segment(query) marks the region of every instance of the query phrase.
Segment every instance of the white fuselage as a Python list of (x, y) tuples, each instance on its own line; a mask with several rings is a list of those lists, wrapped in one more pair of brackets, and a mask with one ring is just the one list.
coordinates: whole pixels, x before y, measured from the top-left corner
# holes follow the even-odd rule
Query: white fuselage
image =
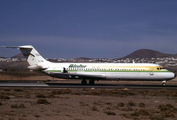
[[(162, 68), (163, 67), (156, 64), (142, 63), (49, 63), (48, 66), (49, 66), (48, 69), (44, 70), (45, 72), (49, 74), (53, 73), (58, 76), (55, 77), (62, 77), (63, 75), (59, 76), (61, 75), (56, 73), (64, 73), (64, 68), (66, 72), (67, 70), (67, 74), (65, 77), (68, 75), (68, 79), (70, 75), (74, 75), (76, 79), (79, 78), (80, 75), (85, 75), (87, 79), (87, 76), (95, 76), (95, 78), (105, 79), (124, 80), (156, 80), (154, 81), (168, 80), (173, 79), (175, 76), (175, 74), (167, 70)], [(77, 75), (78, 73), (78, 77)]]

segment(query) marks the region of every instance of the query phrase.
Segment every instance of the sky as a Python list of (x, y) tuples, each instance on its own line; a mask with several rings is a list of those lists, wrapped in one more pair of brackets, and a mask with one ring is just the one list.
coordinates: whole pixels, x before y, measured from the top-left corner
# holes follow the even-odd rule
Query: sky
[[(45, 58), (61, 58), (70, 59), (79, 57), (98, 58), (121, 58), (139, 49), (150, 49), (165, 53), (173, 54), (177, 54), (177, 0), (0, 0), (0, 46), (13, 46), (30, 45), (34, 46), (41, 55)], [(11, 57), (21, 52), (15, 49), (0, 48), (0, 57)]]

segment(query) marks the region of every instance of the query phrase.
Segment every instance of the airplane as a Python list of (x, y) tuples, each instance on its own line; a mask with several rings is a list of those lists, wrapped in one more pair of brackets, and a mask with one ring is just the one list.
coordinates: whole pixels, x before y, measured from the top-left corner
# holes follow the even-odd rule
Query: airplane
[(50, 62), (44, 59), (32, 45), (24, 45), (22, 46), (3, 46), (1, 47), (10, 48), (16, 48), (20, 50), (27, 60), (29, 64), (28, 68), (31, 70), (36, 70), (41, 71), (49, 75), (50, 76), (58, 78), (71, 79), (82, 79), (81, 84), (85, 85), (86, 83), (87, 85), (87, 80), (89, 80), (89, 84), (94, 84), (95, 80), (99, 81), (100, 80), (114, 80), (121, 81), (119, 80), (130, 81), (162, 81), (162, 85), (165, 86), (167, 81), (172, 79), (176, 77), (176, 75), (172, 72), (168, 71), (168, 70), (163, 68), (163, 66), (157, 64), (147, 63), (95, 63), (58, 63)]

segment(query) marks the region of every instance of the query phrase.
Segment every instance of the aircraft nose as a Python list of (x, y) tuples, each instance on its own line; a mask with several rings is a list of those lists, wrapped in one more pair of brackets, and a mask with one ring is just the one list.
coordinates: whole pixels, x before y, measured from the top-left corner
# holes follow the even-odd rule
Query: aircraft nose
[(174, 78), (176, 78), (176, 73), (174, 73)]
[(176, 74), (172, 72), (171, 72), (169, 77), (171, 78), (169, 79), (174, 79), (176, 76)]

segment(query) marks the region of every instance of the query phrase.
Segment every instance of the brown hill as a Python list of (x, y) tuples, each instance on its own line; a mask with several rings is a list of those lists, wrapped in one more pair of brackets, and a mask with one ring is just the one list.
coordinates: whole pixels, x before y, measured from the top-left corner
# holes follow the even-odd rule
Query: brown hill
[(16, 55), (11, 57), (12, 58), (25, 58), (23, 54), (21, 53), (20, 53)]
[(172, 57), (176, 56), (172, 54), (167, 54), (152, 50), (146, 49), (140, 49), (122, 58), (157, 58), (168, 57)]
[(22, 61), (24, 62), (0, 62), (0, 68), (3, 69), (10, 69), (8, 68), (13, 69), (29, 69), (27, 68), (29, 65), (27, 61)]

